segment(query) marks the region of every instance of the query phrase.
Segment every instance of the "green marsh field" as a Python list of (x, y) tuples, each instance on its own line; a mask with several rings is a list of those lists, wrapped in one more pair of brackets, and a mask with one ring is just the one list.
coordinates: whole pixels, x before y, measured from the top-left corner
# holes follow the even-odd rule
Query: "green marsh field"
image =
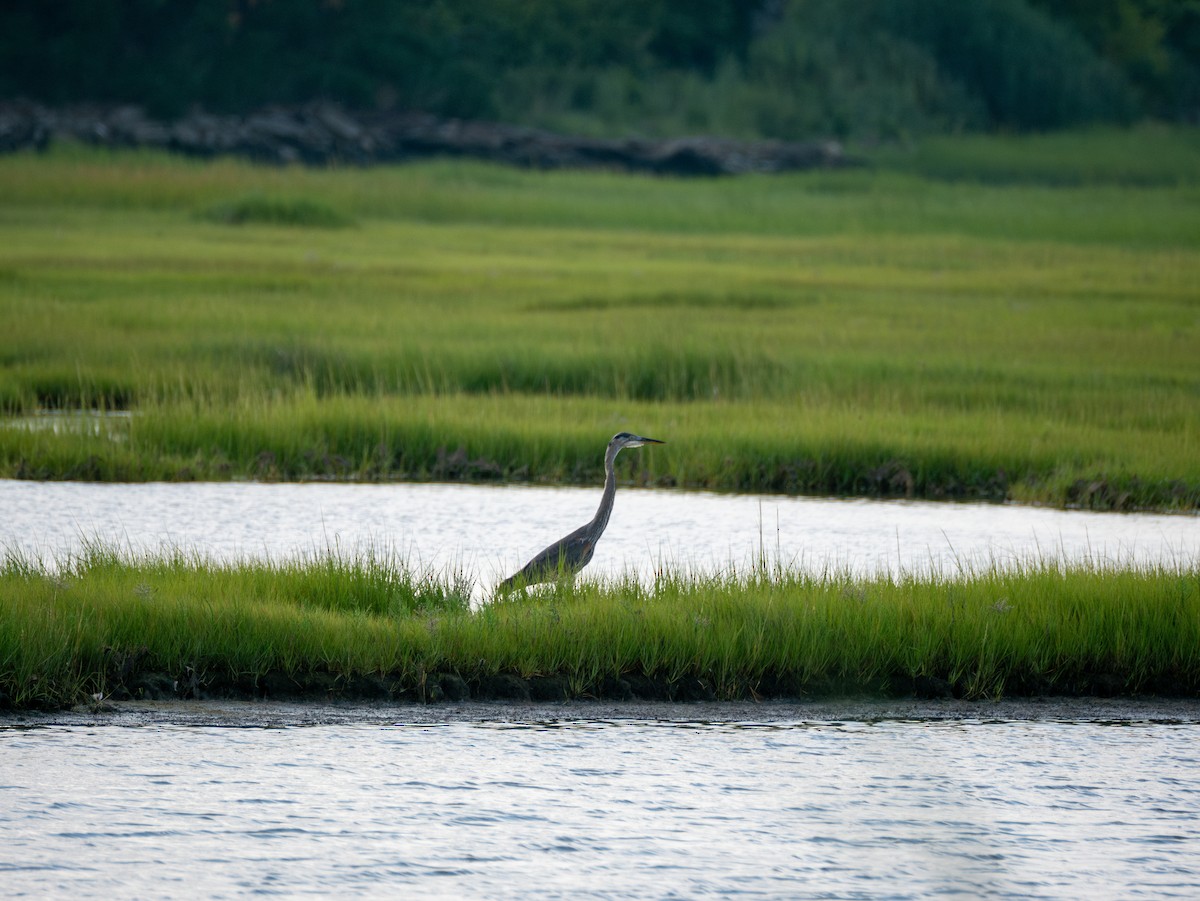
[[(1200, 131), (1146, 127), (1127, 132), (930, 140), (914, 151), (881, 150), (852, 170), (697, 181), (572, 172), (525, 172), (454, 160), (385, 168), (309, 170), (66, 147), (0, 158), (0, 477), (42, 480), (498, 480), (598, 484), (604, 440), (625, 428), (668, 440), (653, 454), (621, 458), (624, 483), (734, 491), (997, 500), (1099, 509), (1196, 512), (1200, 499)], [(654, 590), (584, 584), (469, 611), (452, 575), (415, 575), (394, 562), (334, 560), (226, 568), (195, 561), (131, 561), (97, 552), (52, 571), (10, 553), (0, 577), (0, 695), (15, 705), (60, 704), (134, 685), (138, 672), (167, 674), (172, 685), (261, 691), (267, 676), (318, 688), (387, 683), (386, 694), (430, 698), (453, 676), (480, 693), (506, 675), (566, 696), (612, 693), (640, 678), (660, 696), (731, 696), (917, 684), (921, 678), (969, 697), (1048, 691), (1200, 689), (1200, 576), (1194, 563), (1152, 572), (1037, 569), (948, 580), (855, 583), (774, 575), (701, 583), (668, 578)]]

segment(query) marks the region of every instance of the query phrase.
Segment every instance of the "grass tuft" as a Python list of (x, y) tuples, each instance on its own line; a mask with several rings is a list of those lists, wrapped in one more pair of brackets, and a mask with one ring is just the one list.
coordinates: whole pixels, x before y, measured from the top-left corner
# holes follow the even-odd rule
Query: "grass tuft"
[(310, 199), (251, 194), (231, 201), (221, 202), (205, 207), (200, 214), (201, 218), (230, 225), (258, 224), (315, 228), (342, 228), (353, 224), (353, 219), (339, 212), (327, 203)]

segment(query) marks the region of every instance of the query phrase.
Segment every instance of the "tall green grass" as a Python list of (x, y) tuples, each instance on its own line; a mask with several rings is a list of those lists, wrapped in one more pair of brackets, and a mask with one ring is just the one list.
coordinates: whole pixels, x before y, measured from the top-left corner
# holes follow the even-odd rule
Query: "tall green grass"
[[(1115, 132), (1085, 136), (940, 144), (919, 163), (883, 159), (888, 169), (690, 182), (590, 173), (526, 173), (460, 162), (362, 170), (268, 169), (230, 161), (199, 163), (152, 154), (56, 149), (47, 156), (0, 157), (0, 308), (5, 324), (0, 373), (0, 475), (30, 478), (510, 478), (593, 480), (600, 443), (620, 427), (660, 434), (671, 442), (640, 477), (658, 482), (720, 489), (1000, 497), (1103, 508), (1200, 506), (1200, 373), (1195, 285), (1200, 283), (1200, 181), (1184, 155), (1167, 153), (1152, 179), (1129, 178), (1130, 140)], [(54, 430), (30, 417), (44, 410), (133, 410), (129, 419)], [(1149, 132), (1145, 157), (1194, 140), (1190, 130)], [(985, 184), (998, 146), (1013, 162), (1004, 183)], [(251, 211), (238, 226), (211, 215), (229, 205)], [(1087, 177), (1045, 184), (1047, 163)], [(354, 228), (333, 228), (312, 210), (329, 212)], [(983, 178), (948, 182), (931, 171)]]
[(950, 694), (970, 698), (1062, 693), (1160, 692), (1193, 695), (1200, 690), (1200, 573), (1192, 566), (1123, 570), (1038, 564), (955, 577), (929, 576), (857, 580), (834, 573), (819, 577), (767, 570), (723, 577), (692, 578), (663, 573), (657, 583), (546, 587), (530, 595), (467, 609), (465, 579), (408, 572), (385, 560), (318, 557), (281, 564), (214, 564), (184, 557), (136, 560), (96, 548), (53, 566), (10, 555), (0, 572), (0, 699), (10, 706), (60, 706), (98, 696), (319, 695), (360, 694), (415, 700), (438, 697), (431, 687), (448, 679), (479, 697), (504, 678), (526, 686), (552, 683), (558, 697), (757, 697), (849, 692)]

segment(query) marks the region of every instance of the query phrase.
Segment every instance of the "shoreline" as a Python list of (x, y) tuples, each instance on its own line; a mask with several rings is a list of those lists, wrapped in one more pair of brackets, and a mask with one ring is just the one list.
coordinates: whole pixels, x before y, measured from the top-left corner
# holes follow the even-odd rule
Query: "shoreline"
[(112, 703), (94, 711), (77, 708), (61, 711), (0, 711), (0, 731), (13, 728), (96, 726), (136, 727), (163, 726), (259, 728), (354, 725), (420, 726), (506, 724), (531, 726), (639, 723), (724, 725), (745, 727), (796, 724), (874, 723), (915, 720), (936, 723), (990, 724), (1012, 722), (1193, 725), (1200, 724), (1200, 699), (1135, 696), (1124, 698), (1078, 698), (1052, 697), (988, 701), (849, 698), (812, 700), (659, 702), (655, 701), (573, 701), (561, 702), (477, 701), (443, 704), (361, 702), (229, 701), (132, 701)]

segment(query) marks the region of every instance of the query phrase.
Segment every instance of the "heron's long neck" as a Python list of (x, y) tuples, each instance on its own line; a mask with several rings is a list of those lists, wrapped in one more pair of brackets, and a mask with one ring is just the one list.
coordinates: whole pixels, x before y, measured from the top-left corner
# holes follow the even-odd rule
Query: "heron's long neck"
[(596, 514), (591, 523), (591, 533), (597, 537), (605, 530), (610, 517), (615, 497), (616, 485), (614, 466), (616, 456), (620, 450), (620, 446), (612, 446), (607, 449), (604, 462), (605, 472), (605, 482), (601, 501)]

